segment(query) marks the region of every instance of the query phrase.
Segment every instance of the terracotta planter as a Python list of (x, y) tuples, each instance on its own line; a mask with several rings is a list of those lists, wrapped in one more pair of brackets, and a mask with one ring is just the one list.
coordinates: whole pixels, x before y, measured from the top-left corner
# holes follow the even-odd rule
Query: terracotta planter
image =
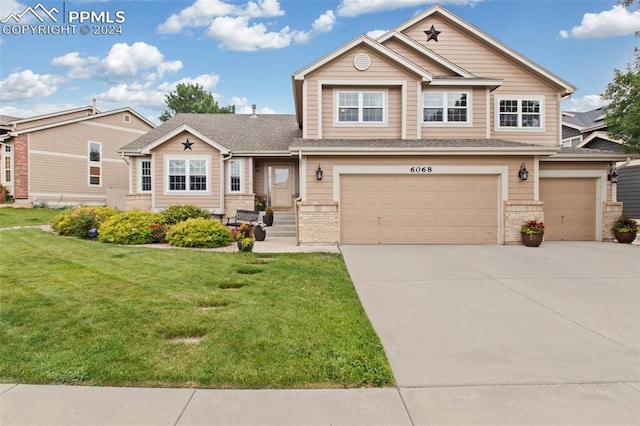
[(619, 243), (628, 244), (630, 244), (635, 240), (636, 236), (636, 232), (623, 232), (615, 231), (614, 229), (614, 234), (616, 239)]
[(544, 234), (544, 232), (539, 233), (535, 233), (529, 234), (523, 232), (521, 233), (523, 244), (528, 247), (539, 247), (541, 244), (543, 240)]
[(256, 241), (264, 241), (266, 237), (266, 230), (259, 228), (256, 227), (254, 230), (254, 234)]

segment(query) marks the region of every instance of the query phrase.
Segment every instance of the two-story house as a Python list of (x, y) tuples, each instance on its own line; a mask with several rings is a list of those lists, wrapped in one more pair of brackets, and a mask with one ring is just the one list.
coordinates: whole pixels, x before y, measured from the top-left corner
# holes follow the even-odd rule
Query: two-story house
[(299, 242), (391, 244), (519, 243), (521, 223), (531, 218), (546, 221), (546, 240), (600, 240), (612, 238), (609, 225), (621, 212), (608, 179), (609, 165), (621, 159), (620, 155), (604, 151), (561, 148), (561, 101), (576, 90), (573, 86), (437, 4), (376, 39), (362, 35), (291, 74), (296, 115), (206, 115), (180, 114), (121, 150), (130, 160), (130, 205), (157, 210), (172, 204), (190, 202), (210, 209), (214, 214), (233, 216), (236, 209), (252, 208), (255, 195), (266, 195), (274, 208), (296, 210)]
[(105, 205), (122, 208), (126, 207), (126, 192), (128, 188), (128, 166), (118, 151), (121, 146), (138, 138), (156, 126), (130, 108), (101, 112), (92, 105), (28, 118), (0, 116), (0, 183), (9, 190), (18, 205), (46, 203), (52, 206), (64, 206), (81, 204)]

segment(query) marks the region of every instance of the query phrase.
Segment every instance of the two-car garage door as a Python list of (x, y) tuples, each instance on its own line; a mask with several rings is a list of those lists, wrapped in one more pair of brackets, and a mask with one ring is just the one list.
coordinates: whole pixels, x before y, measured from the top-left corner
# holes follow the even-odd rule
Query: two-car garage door
[(342, 243), (380, 244), (451, 244), (462, 243), (471, 244), (498, 243), (499, 200), (499, 175), (342, 175), (340, 183), (340, 230)]

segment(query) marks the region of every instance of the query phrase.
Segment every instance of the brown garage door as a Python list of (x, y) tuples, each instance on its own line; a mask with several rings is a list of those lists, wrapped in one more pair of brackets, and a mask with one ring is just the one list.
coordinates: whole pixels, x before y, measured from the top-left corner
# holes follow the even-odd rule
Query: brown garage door
[(542, 178), (540, 182), (540, 200), (544, 202), (545, 234), (545, 240), (591, 241), (596, 240), (596, 190), (597, 180), (593, 178)]
[(498, 211), (499, 187), (498, 175), (342, 175), (341, 179), (340, 210), (342, 243), (385, 244), (444, 244), (467, 243), (496, 243), (498, 230)]

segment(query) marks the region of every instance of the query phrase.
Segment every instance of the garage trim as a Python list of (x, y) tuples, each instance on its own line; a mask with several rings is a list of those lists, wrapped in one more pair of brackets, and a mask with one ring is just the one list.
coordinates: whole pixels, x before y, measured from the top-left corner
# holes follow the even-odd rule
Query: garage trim
[[(596, 231), (597, 241), (602, 241), (602, 205), (605, 200), (607, 192), (607, 172), (599, 170), (541, 170), (539, 177), (541, 178), (597, 178), (596, 189)], [(538, 197), (537, 201), (539, 201), (539, 193)]]
[(498, 226), (498, 244), (504, 244), (504, 222), (503, 218), (504, 214), (504, 201), (508, 199), (508, 166), (444, 166), (436, 165), (430, 166), (422, 160), (418, 160), (415, 165), (383, 166), (333, 166), (333, 201), (340, 203), (341, 184), (340, 179), (341, 175), (353, 175), (357, 174), (378, 175), (414, 175), (419, 174), (411, 171), (411, 167), (431, 167), (431, 172), (420, 173), (426, 175), (499, 175), (498, 214), (497, 220)]

